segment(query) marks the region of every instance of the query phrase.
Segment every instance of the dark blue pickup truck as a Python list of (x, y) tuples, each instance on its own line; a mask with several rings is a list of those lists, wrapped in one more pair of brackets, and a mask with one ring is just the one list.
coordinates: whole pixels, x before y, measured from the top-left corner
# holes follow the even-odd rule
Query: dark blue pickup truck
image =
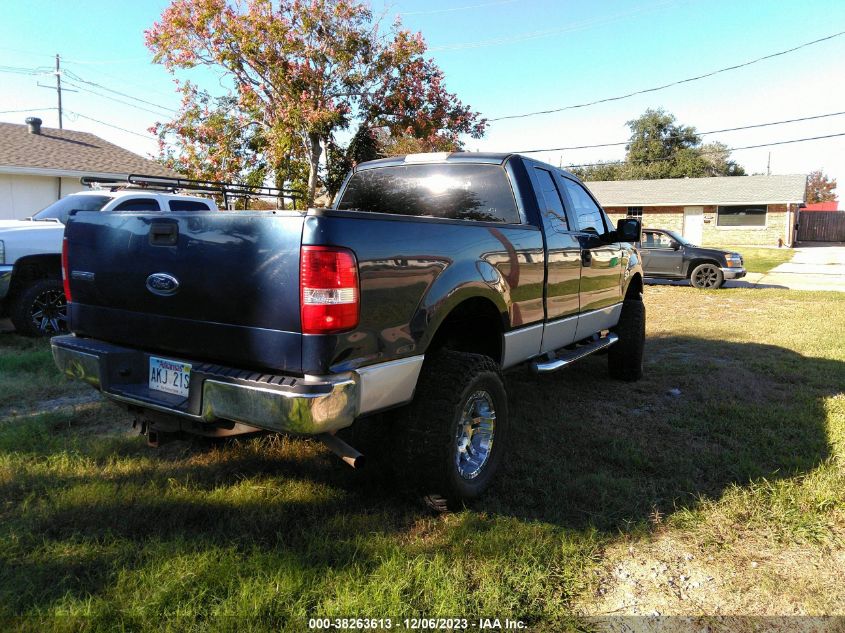
[(261, 429), (317, 436), (349, 463), (360, 464), (363, 456), (334, 433), (389, 409), (397, 455), (420, 491), (453, 503), (479, 496), (489, 485), (508, 447), (509, 418), (501, 371), (524, 364), (539, 372), (555, 371), (591, 353), (606, 350), (611, 377), (632, 381), (641, 377), (645, 320), (638, 220), (627, 219), (614, 226), (584, 185), (570, 173), (519, 155), (478, 153), (408, 155), (361, 164), (349, 175), (331, 208), (272, 212), (76, 212), (67, 225), (62, 263), (72, 334), (51, 339), (55, 362), (66, 375), (85, 381), (135, 412), (150, 440), (172, 429), (217, 436)]

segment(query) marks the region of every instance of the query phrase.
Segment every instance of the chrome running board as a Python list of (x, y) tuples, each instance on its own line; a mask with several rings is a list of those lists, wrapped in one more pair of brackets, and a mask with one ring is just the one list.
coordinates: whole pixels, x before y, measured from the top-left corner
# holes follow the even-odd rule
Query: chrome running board
[(548, 360), (534, 360), (531, 364), (531, 369), (537, 373), (547, 373), (556, 371), (569, 365), (578, 360), (596, 352), (606, 348), (618, 342), (619, 338), (617, 334), (610, 332), (606, 336), (585, 344), (579, 345), (574, 349), (570, 350), (561, 350), (555, 353), (554, 357)]

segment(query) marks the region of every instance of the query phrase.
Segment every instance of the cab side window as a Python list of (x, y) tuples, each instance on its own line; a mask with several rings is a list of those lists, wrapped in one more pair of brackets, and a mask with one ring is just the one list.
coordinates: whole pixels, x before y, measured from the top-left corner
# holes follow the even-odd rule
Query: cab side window
[(147, 198), (137, 198), (124, 201), (118, 204), (113, 210), (116, 211), (161, 211), (158, 203), (155, 199)]
[(576, 228), (580, 231), (593, 233), (599, 235), (603, 235), (609, 231), (611, 227), (606, 227), (602, 215), (602, 211), (583, 187), (579, 184), (566, 178), (563, 178), (564, 185), (571, 202), (573, 210), (577, 219), (578, 227)]
[(672, 248), (672, 240), (668, 235), (656, 232), (644, 231), (642, 239), (642, 247), (646, 249), (663, 249)]
[(551, 226), (558, 231), (570, 231), (568, 221), (565, 213), (561, 196), (554, 181), (552, 174), (548, 171), (539, 167), (535, 167), (535, 173), (540, 189), (538, 201), (541, 205), (541, 211), (548, 219)]
[(209, 211), (210, 209), (209, 205), (200, 201), (188, 200), (177, 200), (169, 200), (170, 211)]

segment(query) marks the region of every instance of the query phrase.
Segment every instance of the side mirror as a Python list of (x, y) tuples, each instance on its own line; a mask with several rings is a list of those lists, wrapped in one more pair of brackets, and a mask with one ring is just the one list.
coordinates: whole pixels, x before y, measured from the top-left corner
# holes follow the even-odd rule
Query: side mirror
[(635, 243), (641, 242), (641, 221), (635, 218), (624, 218), (617, 221), (617, 226), (616, 233), (619, 241), (625, 241)]
[(680, 250), (682, 245), (678, 242), (673, 240), (672, 245), (673, 250), (677, 251)]

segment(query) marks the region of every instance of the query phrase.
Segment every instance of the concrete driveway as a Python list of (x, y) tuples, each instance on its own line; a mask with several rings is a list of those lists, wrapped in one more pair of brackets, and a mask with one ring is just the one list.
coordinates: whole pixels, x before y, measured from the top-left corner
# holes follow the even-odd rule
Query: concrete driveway
[(799, 290), (821, 290), (845, 292), (845, 245), (803, 245), (794, 249), (795, 253), (791, 261), (779, 265), (766, 274), (754, 276), (756, 280), (749, 275), (746, 281), (750, 284), (761, 286), (773, 286)]

